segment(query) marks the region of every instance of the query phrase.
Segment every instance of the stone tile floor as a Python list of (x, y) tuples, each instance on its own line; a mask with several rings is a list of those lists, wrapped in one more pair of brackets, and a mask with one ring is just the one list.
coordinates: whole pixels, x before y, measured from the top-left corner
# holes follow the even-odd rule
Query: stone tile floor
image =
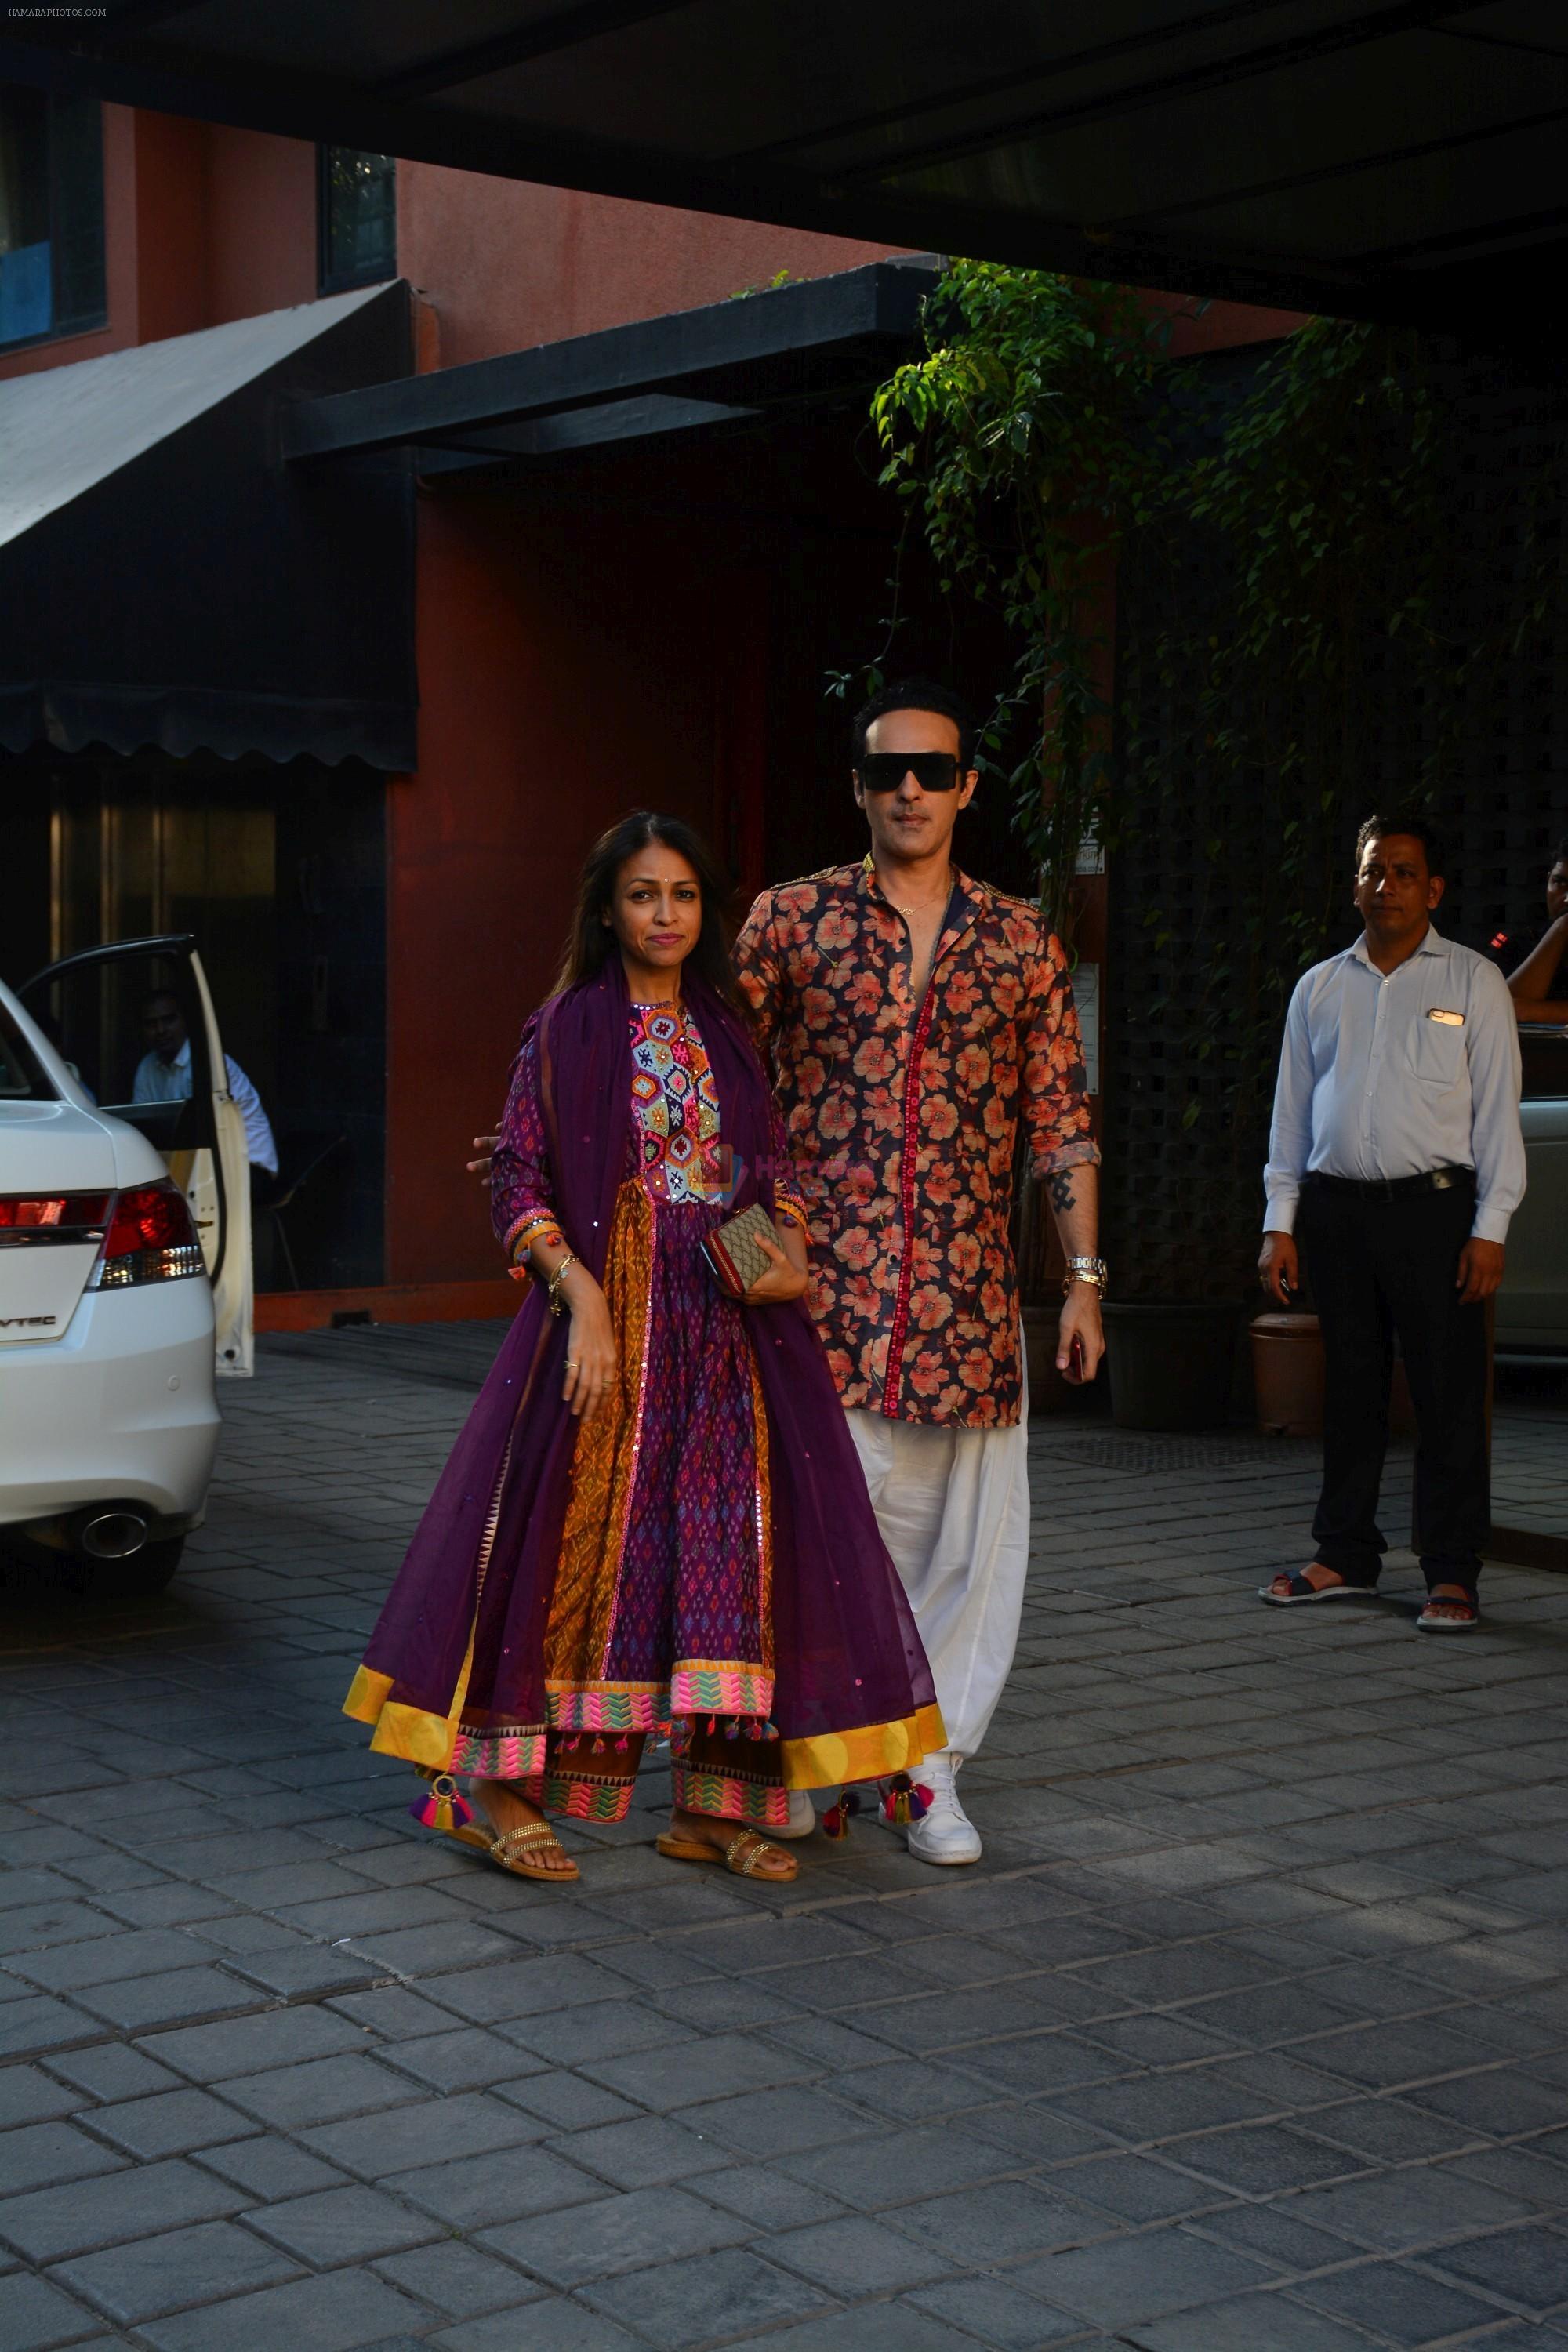
[[(262, 1343), (256, 1382), (225, 1388), (227, 1431), (209, 1520), (168, 1596), (121, 1609), (14, 1571), (1, 1597), (0, 2352), (78, 2345), (157, 2352), (669, 2351), (763, 2343), (786, 2352), (1130, 2346), (1146, 2352), (1331, 2352), (1458, 2344), (1568, 2351), (1568, 1581), (1497, 1570), (1483, 1635), (1440, 1642), (1413, 1631), (1414, 1564), (1395, 1553), (1384, 1601), (1277, 1616), (1252, 1597), (1266, 1571), (1302, 1558), (1312, 1450), (1248, 1438), (1142, 1439), (1076, 1420), (1037, 1432), (1034, 1570), (1016, 1674), (965, 1792), (988, 1843), (978, 1869), (934, 1874), (864, 1821), (844, 1848), (812, 1840), (785, 1890), (668, 1865), (651, 1850), (667, 1777), (656, 1768), (623, 1829), (572, 1834), (583, 1882), (552, 1894), (508, 1879), (410, 1822), (411, 1781), (336, 1712), (363, 1635), (499, 1334), (495, 1327), (346, 1332)], [(1541, 1383), (1504, 1422), (1509, 1478), (1538, 1498), (1563, 1477), (1565, 1418)]]

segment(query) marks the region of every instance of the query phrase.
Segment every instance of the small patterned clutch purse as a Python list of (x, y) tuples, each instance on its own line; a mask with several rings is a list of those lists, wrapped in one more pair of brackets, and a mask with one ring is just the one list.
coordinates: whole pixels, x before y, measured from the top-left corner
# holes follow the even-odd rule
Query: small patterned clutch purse
[(702, 1244), (703, 1252), (721, 1287), (735, 1296), (742, 1296), (773, 1263), (758, 1236), (776, 1242), (776, 1229), (761, 1203), (755, 1203), (714, 1230)]

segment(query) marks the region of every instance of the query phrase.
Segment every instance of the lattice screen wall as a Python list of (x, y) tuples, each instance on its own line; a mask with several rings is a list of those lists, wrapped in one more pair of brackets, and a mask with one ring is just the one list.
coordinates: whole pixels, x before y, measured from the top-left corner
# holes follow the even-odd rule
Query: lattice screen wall
[[(1246, 1296), (1258, 1217), (1273, 1064), (1244, 1071), (1195, 1061), (1180, 1043), (1206, 992), (1249, 986), (1242, 940), (1264, 863), (1275, 854), (1281, 807), (1266, 777), (1239, 788), (1204, 754), (1194, 692), (1152, 678), (1152, 645), (1179, 612), (1184, 627), (1202, 611), (1216, 632), (1226, 627), (1226, 590), (1219, 551), (1189, 530), (1177, 545), (1129, 551), (1119, 583), (1118, 683), (1140, 690), (1142, 721), (1171, 761), (1179, 785), (1112, 863), (1106, 1018), (1106, 1247), (1121, 1297)], [(1438, 927), (1478, 948), (1504, 929), (1525, 944), (1540, 935), (1548, 847), (1568, 831), (1568, 614), (1559, 519), (1540, 515), (1540, 484), (1563, 476), (1568, 396), (1542, 369), (1472, 355), (1449, 355), (1437, 371), (1454, 421), (1450, 520), (1458, 554), (1451, 628), (1464, 641), (1484, 636), (1501, 610), (1523, 614), (1523, 586), (1547, 561), (1554, 589), (1545, 617), (1470, 688), (1437, 816), (1450, 847), (1448, 888)], [(1361, 744), (1360, 814), (1409, 796), (1434, 726), (1386, 644), (1366, 646), (1370, 722)], [(1323, 850), (1344, 873), (1343, 921), (1330, 947), (1348, 944), (1359, 928), (1348, 898), (1355, 820), (1347, 819)], [(1172, 917), (1169, 943), (1161, 947), (1144, 919), (1154, 905)], [(1526, 550), (1533, 500), (1536, 540)]]

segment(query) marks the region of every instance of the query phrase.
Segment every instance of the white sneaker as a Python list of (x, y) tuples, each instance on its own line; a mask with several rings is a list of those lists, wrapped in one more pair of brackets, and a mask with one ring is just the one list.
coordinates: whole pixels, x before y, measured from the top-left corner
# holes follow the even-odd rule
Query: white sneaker
[(908, 1779), (913, 1785), (912, 1792), (928, 1800), (921, 1816), (900, 1823), (892, 1817), (899, 1792), (896, 1782), (883, 1782), (881, 1815), (885, 1822), (901, 1832), (910, 1855), (937, 1866), (973, 1864), (982, 1856), (982, 1840), (957, 1799), (954, 1781), (964, 1759), (952, 1749), (929, 1753)]
[(798, 1840), (812, 1834), (817, 1829), (817, 1816), (810, 1793), (803, 1790), (788, 1790), (789, 1814), (787, 1825), (770, 1827), (764, 1833), (768, 1838), (775, 1840)]

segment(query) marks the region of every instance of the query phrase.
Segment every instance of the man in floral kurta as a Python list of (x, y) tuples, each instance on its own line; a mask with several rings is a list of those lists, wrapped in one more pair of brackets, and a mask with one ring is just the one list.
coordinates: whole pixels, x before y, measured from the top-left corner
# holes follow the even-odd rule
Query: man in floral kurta
[(1094, 1255), (1098, 1150), (1091, 1134), (1079, 1027), (1062, 950), (1036, 907), (967, 877), (950, 863), (953, 822), (976, 788), (970, 723), (944, 690), (918, 682), (885, 690), (857, 719), (855, 793), (871, 829), (865, 860), (763, 892), (735, 944), (738, 971), (773, 1067), (812, 1234), (811, 1302), (888, 1546), (907, 1584), (952, 1746), (921, 1767), (920, 1788), (883, 1805), (920, 1858), (945, 1864), (978, 1859), (981, 1841), (956, 1798), (954, 1774), (984, 1738), (1016, 1651), (1027, 1556), (1026, 1392), (1009, 1222), (1019, 1120), (1062, 1234), (1069, 1272), (1057, 1362), (1070, 1376), (1093, 1377), (1102, 1350), (1099, 1301), (1105, 1269)]

